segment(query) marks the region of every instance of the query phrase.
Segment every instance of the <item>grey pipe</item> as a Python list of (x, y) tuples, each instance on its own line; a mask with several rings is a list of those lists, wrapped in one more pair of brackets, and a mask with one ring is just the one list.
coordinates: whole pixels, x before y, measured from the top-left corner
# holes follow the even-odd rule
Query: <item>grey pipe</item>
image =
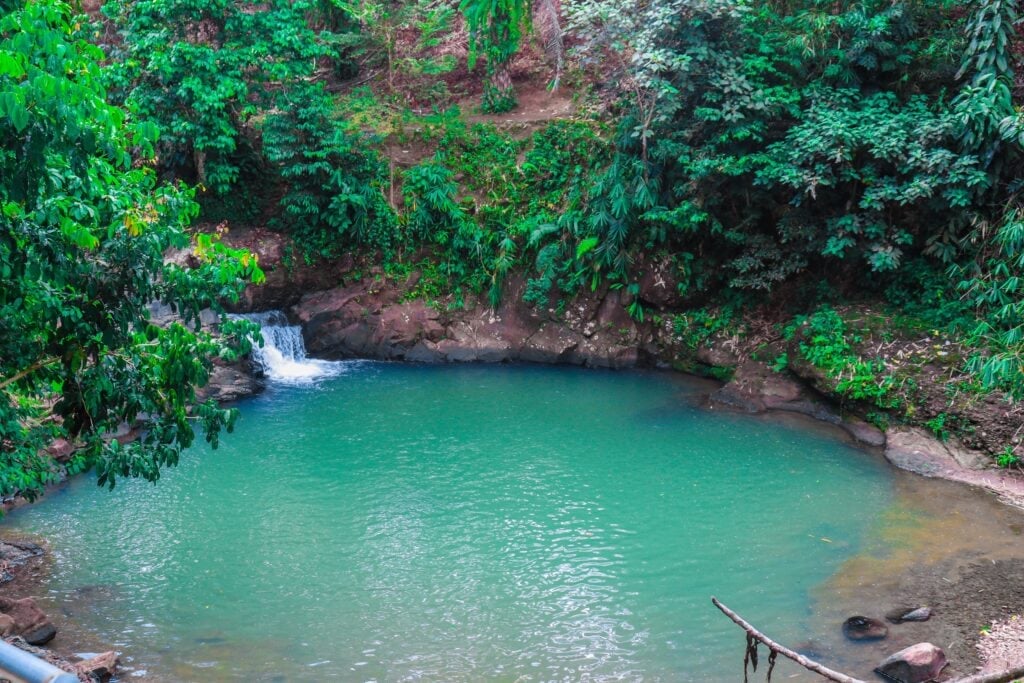
[(0, 680), (7, 679), (27, 683), (79, 683), (79, 678), (75, 675), (64, 671), (41, 659), (4, 641), (0, 641)]

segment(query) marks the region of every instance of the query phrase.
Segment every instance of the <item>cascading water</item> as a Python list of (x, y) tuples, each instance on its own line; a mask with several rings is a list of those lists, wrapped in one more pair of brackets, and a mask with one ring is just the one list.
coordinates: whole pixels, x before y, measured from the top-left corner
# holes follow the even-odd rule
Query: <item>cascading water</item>
[(246, 314), (238, 317), (260, 324), (263, 347), (254, 344), (252, 352), (253, 361), (258, 365), (269, 379), (288, 382), (301, 382), (336, 375), (343, 371), (344, 363), (307, 358), (300, 325), (290, 325), (285, 315), (280, 311), (273, 310), (258, 313)]

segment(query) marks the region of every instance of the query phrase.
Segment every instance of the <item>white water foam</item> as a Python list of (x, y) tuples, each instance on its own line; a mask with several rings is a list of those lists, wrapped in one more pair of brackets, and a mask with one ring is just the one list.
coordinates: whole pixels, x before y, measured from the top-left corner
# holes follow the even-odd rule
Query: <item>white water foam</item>
[(300, 326), (289, 324), (286, 316), (280, 311), (274, 310), (238, 316), (261, 325), (262, 347), (254, 343), (252, 351), (252, 359), (262, 370), (265, 376), (272, 380), (291, 383), (301, 383), (340, 374), (345, 371), (346, 362), (311, 359), (307, 357)]

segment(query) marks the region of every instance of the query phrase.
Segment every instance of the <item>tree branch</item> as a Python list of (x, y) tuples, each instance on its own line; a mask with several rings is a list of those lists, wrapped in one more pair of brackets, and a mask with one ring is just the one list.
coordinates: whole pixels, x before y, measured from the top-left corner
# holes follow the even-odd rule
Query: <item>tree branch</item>
[(839, 683), (867, 683), (859, 679), (856, 679), (839, 672), (830, 669), (774, 641), (759, 631), (737, 614), (721, 603), (713, 596), (711, 600), (714, 605), (735, 623), (741, 627), (746, 633), (765, 645), (771, 650), (781, 654), (807, 669), (819, 674), (829, 680)]
[[(754, 627), (737, 614), (713, 597), (712, 603), (750, 636), (767, 646), (772, 651), (781, 654), (807, 669), (838, 683), (865, 683), (865, 682), (830, 669), (774, 641)], [(1010, 683), (1018, 679), (1024, 679), (1024, 663), (1014, 668), (998, 672), (986, 674), (978, 674), (954, 680), (949, 683)]]
[(16, 382), (42, 368), (52, 364), (60, 360), (60, 358), (55, 357), (46, 359), (35, 362), (27, 368), (8, 378), (0, 380), (0, 390), (11, 384)]

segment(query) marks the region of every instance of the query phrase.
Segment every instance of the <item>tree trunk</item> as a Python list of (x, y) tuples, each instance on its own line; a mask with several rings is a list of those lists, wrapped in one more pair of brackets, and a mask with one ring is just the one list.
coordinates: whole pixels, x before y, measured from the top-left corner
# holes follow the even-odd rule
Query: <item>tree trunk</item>
[(508, 61), (489, 63), (489, 77), (485, 87), (482, 105), (483, 111), (487, 113), (502, 113), (514, 109), (517, 104)]

